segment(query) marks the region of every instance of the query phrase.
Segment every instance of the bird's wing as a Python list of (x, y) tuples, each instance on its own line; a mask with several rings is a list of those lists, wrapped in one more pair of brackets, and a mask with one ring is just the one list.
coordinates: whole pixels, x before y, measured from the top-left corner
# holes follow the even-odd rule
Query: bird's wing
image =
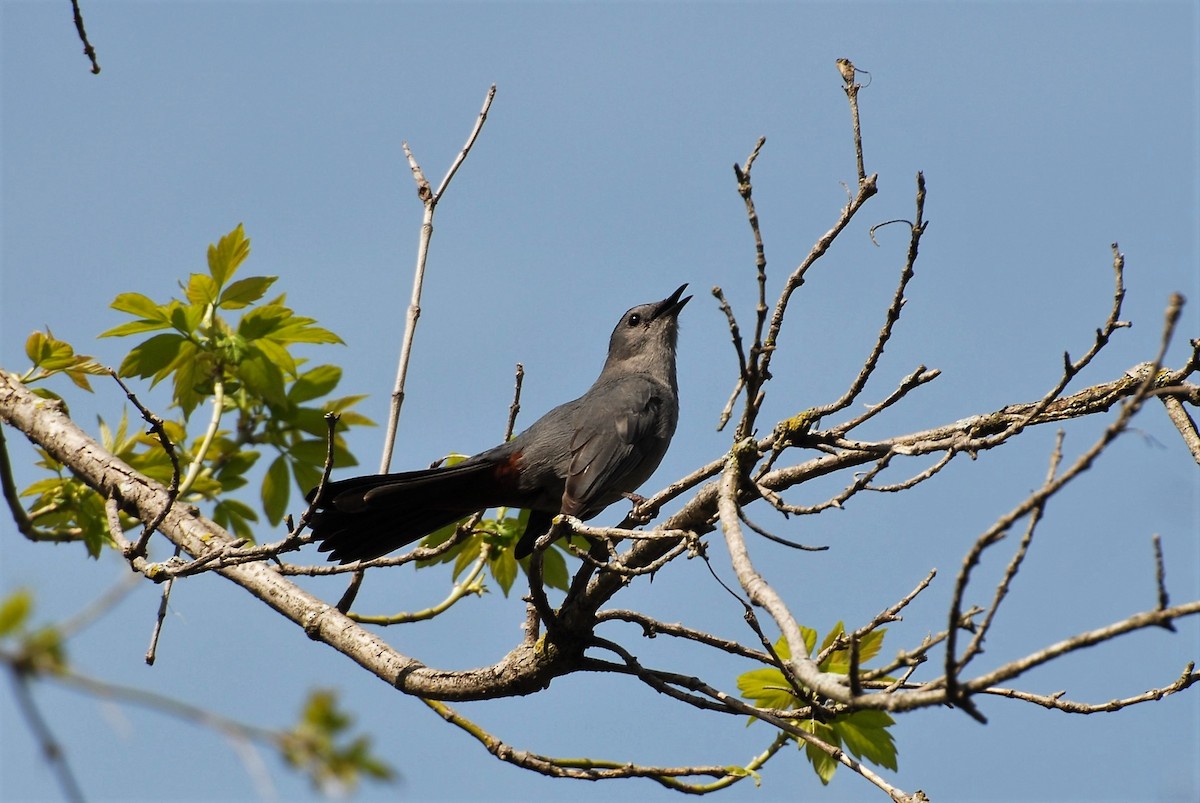
[(567, 473), (562, 510), (567, 514), (585, 516), (599, 512), (592, 507), (597, 503), (602, 507), (614, 501), (614, 494), (633, 491), (634, 487), (625, 487), (628, 479), (635, 478), (634, 486), (645, 478), (636, 476), (657, 440), (663, 401), (661, 390), (656, 383), (641, 377), (627, 377), (610, 385), (587, 405), (588, 416), (577, 415), (570, 447), (571, 459)]

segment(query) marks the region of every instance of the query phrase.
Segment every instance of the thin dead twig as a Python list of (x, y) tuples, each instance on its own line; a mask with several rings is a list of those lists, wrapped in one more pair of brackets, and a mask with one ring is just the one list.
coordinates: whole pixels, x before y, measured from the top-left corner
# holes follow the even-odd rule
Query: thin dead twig
[[(821, 418), (846, 408), (860, 395), (877, 366), (900, 318), (905, 302), (906, 289), (915, 274), (915, 266), (919, 251), (920, 240), (929, 225), (924, 219), (924, 207), (926, 196), (925, 180), (922, 172), (918, 172), (916, 178), (916, 220), (910, 224), (910, 243), (899, 281), (886, 313), (885, 319), (872, 350), (864, 362), (860, 372), (843, 395), (833, 403), (815, 408), (812, 412), (815, 418)], [(860, 155), (860, 178), (862, 172)]]
[(424, 211), (410, 301), (406, 315), (406, 323), (392, 396), (379, 473), (387, 473), (390, 467), (400, 414), (405, 395), (405, 385), (416, 325), (421, 313), (420, 302), (429, 247), (433, 231), (433, 220), (436, 207), (454, 176), (467, 157), (481, 131), (496, 93), (496, 85), (491, 85), (479, 114), (464, 146), (454, 160), (436, 191), (431, 191), (430, 186), (407, 143), (403, 147), (417, 185), (418, 195), (424, 206)]
[[(1114, 439), (1126, 429), (1131, 419), (1149, 396), (1168, 346), (1172, 339), (1183, 305), (1183, 298), (1177, 294), (1171, 297), (1166, 311), (1159, 351), (1136, 392), (1122, 404), (1120, 412), (1099, 437), (1067, 470), (1055, 477), (1050, 478), (1011, 511), (1000, 518), (979, 537), (965, 558), (956, 581), (948, 617), (945, 668), (945, 682), (949, 701), (963, 706), (968, 713), (979, 717), (962, 694), (969, 690), (959, 685), (957, 674), (960, 668), (956, 647), (957, 635), (962, 615), (962, 600), (973, 569), (985, 549), (998, 541), (1022, 517), (1040, 512), (1048, 500), (1064, 486), (1089, 467)], [(1114, 304), (1113, 319), (1120, 307)]]
[(80, 40), (83, 45), (83, 51), (90, 61), (92, 74), (97, 75), (101, 72), (101, 68), (98, 62), (95, 48), (91, 44), (85, 29), (84, 22), (79, 4), (79, 0), (71, 0), (72, 4), (74, 23)]

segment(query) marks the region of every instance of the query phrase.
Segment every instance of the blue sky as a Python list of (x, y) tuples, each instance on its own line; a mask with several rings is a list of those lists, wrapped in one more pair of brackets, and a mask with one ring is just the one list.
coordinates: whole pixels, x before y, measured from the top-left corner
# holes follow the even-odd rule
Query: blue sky
[[(107, 303), (124, 290), (166, 299), (216, 239), (242, 221), (254, 245), (245, 273), (276, 275), (292, 306), (342, 335), (347, 345), (311, 353), (345, 368), (341, 392), (370, 394), (362, 410), (382, 422), (394, 373), (421, 213), (400, 145), (406, 139), (431, 178), (439, 178), (461, 145), (491, 83), (499, 90), (482, 138), (439, 209), (395, 467), (418, 467), (449, 451), (477, 452), (500, 438), (517, 361), (525, 363), (524, 422), (586, 388), (600, 367), (607, 335), (622, 310), (691, 282), (697, 297), (684, 312), (679, 365), (683, 410), (676, 440), (650, 491), (729, 447), (713, 426), (734, 379), (733, 351), (708, 288), (719, 284), (747, 324), (754, 297), (753, 246), (730, 168), (767, 136), (753, 175), (773, 290), (835, 219), (854, 174), (849, 117), (833, 60), (844, 55), (872, 73), (861, 98), (867, 166), (881, 189), (794, 300), (763, 416), (770, 422), (841, 395), (872, 344), (901, 266), (907, 238), (898, 226), (867, 239), (870, 224), (912, 215), (915, 172), (925, 171), (929, 225), (904, 316), (866, 400), (878, 400), (919, 363), (944, 373), (863, 435), (899, 434), (1038, 397), (1057, 380), (1062, 351), (1082, 354), (1110, 309), (1112, 241), (1127, 255), (1126, 329), (1078, 382), (1106, 382), (1154, 354), (1169, 292), (1189, 296), (1178, 342), (1198, 335), (1197, 12), (1194, 3), (749, 4), (85, 3), (83, 11), (104, 72), (90, 75), (65, 2), (4, 2), (0, 9), (1, 366), (20, 371), (27, 333), (43, 327), (112, 365), (130, 344), (94, 336), (123, 320)], [(158, 595), (147, 584), (69, 645), (77, 669), (276, 726), (291, 723), (308, 688), (332, 686), (404, 778), (399, 789), (365, 786), (362, 796), (419, 799), (665, 799), (670, 793), (643, 782), (592, 785), (550, 780), (498, 763), (466, 737), (302, 634), (216, 576), (177, 585), (157, 666), (142, 665)], [(1163, 537), (1173, 600), (1200, 595), (1200, 505), (1196, 467), (1155, 403), (1101, 461), (1055, 501), (988, 646), (989, 666), (1154, 605), (1151, 534)], [(928, 710), (901, 720), (899, 786), (942, 800), (1189, 800), (1199, 795), (1200, 706), (1194, 689), (1160, 704), (1080, 718), (1009, 701), (984, 700), (985, 727), (952, 710)], [(751, 548), (801, 620), (819, 629), (869, 619), (938, 567), (938, 582), (887, 635), (888, 654), (939, 627), (960, 557), (978, 534), (1042, 480), (1054, 432), (1043, 427), (1012, 447), (961, 463), (913, 494), (858, 500), (844, 511), (775, 528), (831, 551), (797, 555), (762, 541)], [(658, 763), (743, 763), (769, 740), (766, 729), (677, 710), (646, 689), (607, 678), (577, 675), (532, 698), (464, 706), (461, 710), (519, 749)], [(255, 797), (255, 782), (224, 738), (147, 712), (121, 708), (46, 684), (36, 694), (91, 798), (234, 799)], [(1176, 633), (1143, 632), (1021, 677), (1020, 687), (1094, 703), (1169, 684), (1200, 651), (1195, 620)], [(3, 519), (1, 591), (32, 587), (41, 617), (61, 620), (128, 573), (117, 558), (25, 543)], [(452, 669), (494, 663), (519, 639), (522, 603), (497, 593), (463, 603), (442, 621), (387, 634), (401, 651)], [(694, 560), (632, 588), (619, 604), (745, 639), (739, 612)], [(53, 800), (59, 792), (7, 694), (0, 695), (2, 797)], [(797, 754), (768, 764), (761, 789), (744, 785), (720, 796), (726, 800), (868, 799), (877, 792), (843, 770), (824, 793)], [(374, 579), (360, 597), (364, 608), (415, 609), (444, 596), (449, 578), (432, 571)], [(627, 634), (627, 643), (654, 665), (697, 673), (730, 691), (744, 667)], [(100, 381), (97, 395), (70, 399), (80, 423), (118, 419), (123, 397)], [(307, 785), (264, 756), (280, 798), (305, 798)], [(1067, 457), (1082, 451), (1105, 425), (1100, 420), (1067, 427)], [(377, 464), (382, 429), (358, 432), (350, 444), (367, 467)], [(25, 445), (7, 433), (23, 484), (34, 479)], [(795, 502), (817, 502), (824, 488), (795, 492)], [(334, 599), (341, 584), (309, 584)], [(983, 568), (993, 577), (1007, 552)]]

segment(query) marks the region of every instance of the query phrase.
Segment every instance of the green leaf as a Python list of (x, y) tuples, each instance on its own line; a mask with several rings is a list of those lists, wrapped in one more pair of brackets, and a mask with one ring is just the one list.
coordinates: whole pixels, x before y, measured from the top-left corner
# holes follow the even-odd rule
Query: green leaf
[(808, 656), (812, 656), (816, 645), (818, 635), (816, 630), (804, 626), (800, 626), (801, 635), (805, 644)]
[(230, 310), (243, 308), (259, 300), (278, 278), (274, 276), (261, 276), (259, 277), (250, 277), (234, 282), (221, 293), (218, 305), (221, 308)]
[(254, 341), (251, 345), (252, 349), (256, 349), (263, 354), (266, 359), (288, 374), (294, 376), (297, 371), (297, 364), (287, 348), (271, 339), (264, 338)]
[(196, 333), (203, 319), (207, 308), (207, 304), (183, 304), (177, 300), (171, 300), (166, 314), (172, 326), (181, 333), (190, 335)]
[(322, 474), (322, 470), (306, 464), (294, 462), (291, 467), (298, 488), (303, 492), (307, 493), (307, 491), (316, 487), (320, 482)]
[(298, 404), (324, 396), (334, 389), (342, 377), (342, 371), (339, 367), (331, 365), (320, 365), (305, 372), (293, 383), (288, 392), (288, 398), (293, 404)]
[(112, 328), (100, 334), (99, 337), (120, 337), (168, 328), (171, 325), (166, 320), (157, 320), (141, 319), (143, 320), (132, 321)]
[(741, 695), (761, 708), (784, 709), (795, 708), (799, 702), (781, 671), (773, 667), (768, 667), (749, 671), (738, 676), (737, 683)]
[(86, 375), (107, 375), (109, 372), (107, 368), (86, 357), (78, 356), (77, 361), (74, 365), (64, 370), (69, 379), (78, 387), (89, 392), (93, 391)]
[(853, 755), (894, 771), (898, 769), (897, 752), (893, 736), (887, 729), (894, 724), (894, 720), (887, 712), (872, 710), (862, 710), (836, 718), (830, 725), (841, 739), (847, 748)]
[(269, 304), (249, 310), (238, 323), (237, 332), (248, 341), (270, 336), (275, 336), (276, 333), (292, 315), (291, 310), (282, 306)]
[(334, 692), (318, 690), (311, 693), (298, 724), (282, 735), (280, 746), (285, 760), (308, 775), (314, 786), (328, 794), (353, 788), (361, 776), (382, 780), (394, 778), (394, 771), (381, 760), (370, 753), (370, 739), (364, 735), (342, 742), (353, 720), (339, 709)]
[(190, 276), (184, 294), (190, 303), (200, 306), (206, 306), (213, 303), (217, 300), (218, 291), (217, 284), (210, 275), (195, 273)]
[(340, 414), (343, 416), (343, 420), (347, 420), (351, 416), (357, 416), (364, 419), (368, 422), (366, 425), (374, 426), (375, 424), (363, 416), (353, 413), (347, 413), (348, 409), (368, 397), (364, 394), (362, 395), (352, 395), (326, 401), (323, 406), (323, 410)]
[(50, 332), (44, 333), (35, 330), (28, 338), (25, 345), (26, 354), (35, 366), (50, 372), (61, 370), (77, 362), (73, 347), (69, 343), (57, 339)]
[(61, 490), (63, 484), (66, 480), (61, 477), (49, 477), (34, 482), (28, 486), (25, 490), (20, 493), (21, 497), (31, 496), (41, 494), (53, 493)]
[(859, 640), (858, 647), (860, 666), (864, 665), (878, 654), (882, 647), (884, 637), (887, 631), (885, 627), (870, 632)]
[(119, 294), (110, 305), (112, 309), (123, 312), (148, 320), (157, 320), (166, 321), (167, 317), (162, 307), (143, 294), (130, 292)]
[(74, 349), (69, 343), (57, 339), (48, 329), (45, 333), (38, 331), (32, 332), (25, 342), (25, 351), (37, 373), (26, 374), (25, 381), (30, 382), (40, 380), (61, 372), (65, 373), (74, 384), (82, 389), (91, 392), (91, 386), (86, 375), (98, 375), (107, 373), (107, 369), (92, 358), (85, 355), (76, 354)]
[(40, 331), (35, 331), (30, 334), (26, 341), (25, 348), (25, 352), (28, 358), (34, 366), (38, 366), (44, 358), (48, 346), (47, 341), (47, 336)]
[[(861, 638), (858, 643), (858, 659), (860, 668), (864, 666), (880, 652), (886, 632), (886, 627), (872, 631)], [(845, 674), (849, 674), (851, 666), (851, 651), (848, 644), (832, 651), (821, 663), (819, 668), (823, 671)], [(838, 639), (845, 634), (844, 625), (839, 621), (823, 641), (820, 652), (824, 651)]]
[[(806, 756), (824, 786), (829, 784), (838, 766), (837, 761), (827, 753), (806, 742), (800, 742)], [(797, 723), (800, 728), (816, 736), (823, 741), (836, 746), (840, 746), (837, 735), (827, 724), (810, 719)]]
[[(831, 652), (819, 665), (820, 671), (833, 672), (843, 674), (848, 674), (850, 665), (850, 657), (848, 648), (840, 648)], [(838, 638), (844, 634), (844, 623), (840, 621), (828, 632), (816, 654), (823, 652), (833, 645)]]
[[(471, 537), (456, 545), (445, 553), (433, 558), (422, 560), (417, 562), (418, 567), (422, 567), (449, 562), (456, 559), (465, 550), (469, 543), (475, 546), (470, 550), (473, 554), (478, 555), (478, 541), (477, 537)], [(421, 545), (430, 548), (434, 548), (441, 545), (454, 536), (461, 520), (440, 528), (422, 539)]]
[[(451, 550), (456, 553), (452, 569), (452, 578), (457, 581), (464, 571), (478, 560), (482, 546), (481, 539), (477, 538), (470, 538), (465, 540), (462, 550)], [(466, 547), (470, 544), (470, 548)]]
[(239, 501), (223, 497), (213, 508), (213, 521), (239, 537), (247, 538), (250, 542), (254, 542), (252, 522), (258, 522), (258, 515), (253, 509)]
[[(119, 372), (122, 376), (150, 377), (160, 373), (166, 368), (179, 356), (181, 348), (186, 341), (181, 335), (173, 333), (164, 333), (150, 338), (132, 349), (122, 362)], [(155, 383), (162, 378), (156, 377)]]
[(327, 452), (327, 444), (325, 440), (306, 439), (291, 446), (289, 451), (295, 460), (314, 466), (323, 466)]
[(250, 250), (250, 241), (245, 237), (243, 225), (239, 223), (236, 228), (219, 240), (217, 244), (208, 246), (208, 265), (210, 274), (218, 286), (222, 288), (249, 254)]
[[(805, 645), (807, 654), (811, 656), (817, 639), (817, 631), (799, 624), (800, 634)], [(779, 657), (785, 661), (791, 659), (790, 648), (785, 636), (781, 635), (777, 640), (774, 645), (775, 650)]]
[(24, 629), (33, 605), (31, 592), (23, 588), (15, 591), (6, 598), (0, 606), (0, 636), (7, 636), (19, 630)]
[[(328, 434), (328, 424), (325, 418), (325, 411), (321, 409), (299, 406), (291, 406), (286, 420), (290, 429), (324, 440)], [(291, 388), (289, 388), (288, 399), (291, 404), (295, 405), (295, 401), (291, 394)], [(339, 422), (338, 429), (342, 428)]]
[(330, 331), (314, 325), (316, 323), (315, 319), (299, 316), (292, 314), (286, 323), (278, 327), (272, 336), (285, 342), (322, 343), (330, 343), (343, 344), (342, 339)]
[(511, 549), (494, 550), (494, 556), (489, 561), (489, 568), (492, 575), (507, 598), (518, 573), (518, 564)]
[(269, 404), (277, 405), (286, 403), (283, 374), (279, 367), (258, 348), (252, 346), (249, 350), (249, 356), (236, 367), (234, 373), (245, 384), (246, 388), (256, 396)]
[(200, 354), (196, 345), (190, 341), (184, 341), (180, 348), (178, 358), (174, 364), (175, 368), (173, 401), (181, 407), (185, 420), (204, 398), (199, 386), (205, 386), (204, 392), (212, 392), (208, 384), (213, 378), (214, 365), (210, 354)]
[(61, 632), (56, 627), (44, 627), (22, 638), (21, 650), (24, 668), (34, 674), (57, 674), (67, 667), (67, 660)]
[(223, 456), (217, 471), (217, 476), (223, 485), (231, 479), (245, 474), (255, 465), (260, 455), (257, 451), (249, 450), (240, 450), (232, 443), (229, 448), (222, 448)]
[(542, 571), (544, 584), (548, 587), (561, 590), (567, 590), (570, 578), (562, 549), (556, 544), (554, 548), (543, 551), (543, 564)]
[(279, 455), (269, 467), (263, 480), (261, 494), (264, 508), (268, 521), (272, 525), (278, 525), (285, 514), (290, 493), (288, 462), (285, 456)]
[(836, 641), (838, 637), (844, 633), (844, 623), (839, 620), (822, 641), (819, 652), (828, 649)]

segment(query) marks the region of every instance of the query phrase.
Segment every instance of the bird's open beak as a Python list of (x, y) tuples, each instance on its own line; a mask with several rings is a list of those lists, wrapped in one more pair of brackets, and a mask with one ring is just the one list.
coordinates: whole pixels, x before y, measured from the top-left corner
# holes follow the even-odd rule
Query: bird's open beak
[(680, 297), (688, 285), (686, 283), (681, 286), (669, 296), (656, 304), (653, 314), (653, 318), (656, 319), (664, 315), (676, 316), (683, 307), (691, 300), (692, 296), (688, 296), (681, 299)]

